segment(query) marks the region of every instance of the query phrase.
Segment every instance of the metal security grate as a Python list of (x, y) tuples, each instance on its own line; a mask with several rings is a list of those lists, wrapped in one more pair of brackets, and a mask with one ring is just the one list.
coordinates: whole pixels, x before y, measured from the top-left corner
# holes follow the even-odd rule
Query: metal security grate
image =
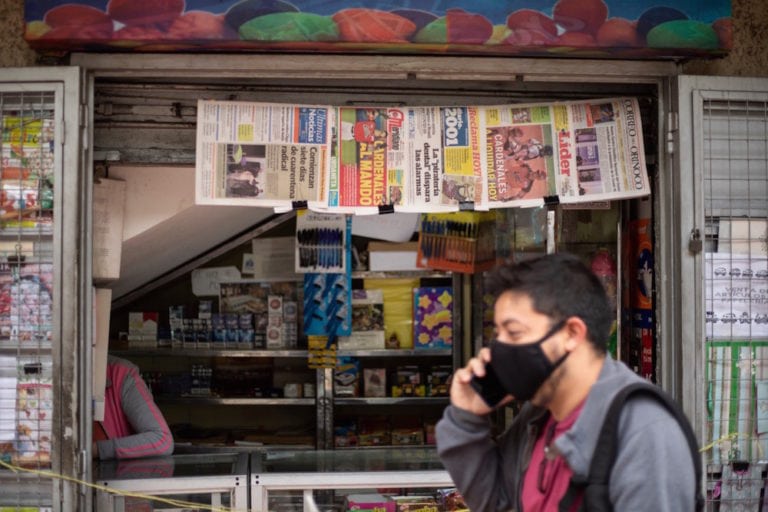
[(705, 223), (704, 295), (705, 301), (707, 428), (703, 443), (708, 449), (705, 455), (707, 472), (708, 510), (727, 511), (764, 511), (766, 464), (768, 457), (768, 102), (718, 99), (703, 102), (703, 188)]
[[(51, 351), (53, 324), (53, 197), (55, 158), (54, 148), (55, 118), (53, 92), (0, 92), (0, 457), (2, 461), (19, 467), (35, 469), (49, 469), (51, 465), (53, 417), (54, 413), (53, 370)], [(52, 488), (50, 480), (32, 473), (15, 473), (0, 467), (0, 507), (30, 507), (23, 510), (50, 510), (52, 505)]]

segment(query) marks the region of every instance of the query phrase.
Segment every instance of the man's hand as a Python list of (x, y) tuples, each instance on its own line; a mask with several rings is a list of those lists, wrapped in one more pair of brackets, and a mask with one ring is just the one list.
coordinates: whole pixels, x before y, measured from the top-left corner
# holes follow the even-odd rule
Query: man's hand
[[(466, 366), (457, 370), (454, 374), (452, 378), (450, 393), (451, 404), (459, 408), (473, 413), (477, 415), (485, 415), (489, 413), (493, 410), (474, 389), (470, 384), (473, 376), (484, 377), (486, 374), (485, 364), (490, 361), (490, 350), (482, 347), (477, 356), (469, 360)], [(506, 396), (497, 407), (508, 403), (513, 400), (512, 396)]]

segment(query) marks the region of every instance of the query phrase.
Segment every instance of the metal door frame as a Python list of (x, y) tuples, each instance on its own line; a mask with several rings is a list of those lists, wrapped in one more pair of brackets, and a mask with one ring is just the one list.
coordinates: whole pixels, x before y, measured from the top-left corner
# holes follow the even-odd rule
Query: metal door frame
[[(55, 173), (53, 246), (54, 286), (53, 335), (51, 351), (53, 360), (54, 380), (53, 384), (56, 415), (52, 429), (52, 471), (68, 478), (83, 479), (88, 465), (81, 450), (85, 437), (90, 435), (90, 430), (81, 421), (80, 411), (87, 403), (83, 400), (90, 395), (90, 373), (85, 365), (90, 348), (88, 337), (83, 336), (83, 331), (90, 319), (89, 303), (84, 303), (84, 291), (87, 269), (83, 262), (84, 244), (89, 237), (83, 226), (83, 195), (87, 189), (82, 181), (90, 175), (84, 168), (84, 153), (88, 139), (83, 116), (82, 72), (76, 67), (31, 67), (27, 68), (4, 68), (0, 86), (0, 91), (21, 92), (55, 91), (55, 106), (62, 126), (56, 126), (56, 153), (57, 163)], [(53, 510), (86, 510), (80, 506), (86, 488), (64, 479), (52, 481)]]
[[(94, 80), (103, 79), (114, 81), (122, 79), (134, 82), (173, 81), (182, 84), (212, 81), (269, 79), (288, 82), (292, 81), (337, 79), (355, 81), (370, 80), (374, 81), (403, 80), (418, 82), (455, 82), (457, 86), (466, 81), (503, 82), (514, 81), (533, 89), (540, 84), (551, 84), (553, 91), (577, 91), (581, 84), (647, 84), (653, 86), (658, 97), (657, 148), (659, 170), (654, 186), (654, 225), (656, 256), (656, 312), (659, 346), (656, 372), (660, 384), (684, 405), (688, 413), (699, 405), (695, 391), (697, 373), (685, 368), (682, 361), (690, 361), (691, 339), (683, 335), (692, 320), (685, 313), (684, 298), (692, 296), (689, 287), (696, 283), (689, 276), (689, 262), (685, 248), (688, 233), (693, 223), (691, 209), (680, 206), (692, 202), (692, 180), (676, 170), (680, 167), (672, 160), (681, 155), (682, 137), (674, 141), (678, 128), (675, 118), (669, 111), (679, 103), (675, 95), (675, 80), (680, 71), (679, 65), (671, 61), (619, 61), (595, 59), (551, 59), (435, 56), (319, 55), (184, 55), (80, 54), (74, 53), (70, 61), (86, 70), (89, 94), (92, 98)], [(89, 101), (88, 118), (92, 120), (92, 105)]]
[(705, 214), (703, 168), (705, 159), (704, 155), (703, 108), (705, 101), (729, 99), (736, 100), (753, 99), (764, 102), (768, 101), (768, 79), (758, 78), (694, 76), (682, 76), (677, 77), (673, 98), (675, 104), (672, 110), (678, 113), (679, 121), (675, 128), (676, 136), (671, 141), (674, 147), (675, 161), (675, 179), (679, 184), (679, 194), (672, 199), (677, 201), (679, 217), (676, 236), (677, 246), (674, 250), (680, 255), (676, 265), (680, 282), (675, 288), (678, 324), (665, 327), (669, 330), (668, 335), (680, 340), (681, 360), (690, 362), (682, 366), (683, 400), (685, 411), (694, 424), (695, 431), (699, 439), (704, 439), (706, 431), (705, 335), (704, 251), (696, 250), (698, 243), (690, 244), (691, 239), (696, 237), (703, 242)]

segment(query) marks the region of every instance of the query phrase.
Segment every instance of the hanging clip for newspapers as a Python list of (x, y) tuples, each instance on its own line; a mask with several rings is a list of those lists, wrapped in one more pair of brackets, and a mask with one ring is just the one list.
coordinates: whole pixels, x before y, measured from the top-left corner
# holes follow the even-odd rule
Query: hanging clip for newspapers
[(378, 208), (378, 213), (381, 214), (391, 214), (395, 213), (394, 205), (392, 204), (386, 204), (384, 205), (379, 205)]
[(302, 201), (292, 201), (291, 206), (292, 204), (292, 210), (306, 210), (308, 207), (308, 201), (304, 200)]
[(475, 202), (473, 201), (459, 201), (458, 206), (459, 204), (459, 211), (475, 211)]
[(555, 195), (553, 196), (546, 196), (543, 198), (545, 206), (555, 206), (560, 204), (559, 197), (560, 196)]

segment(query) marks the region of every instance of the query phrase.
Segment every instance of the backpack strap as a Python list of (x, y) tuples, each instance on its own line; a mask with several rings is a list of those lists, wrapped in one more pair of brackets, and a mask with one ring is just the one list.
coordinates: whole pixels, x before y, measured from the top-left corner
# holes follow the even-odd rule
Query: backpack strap
[(613, 398), (607, 410), (605, 417), (590, 464), (589, 475), (586, 482), (580, 482), (573, 479), (558, 507), (561, 512), (568, 511), (582, 490), (583, 498), (580, 509), (592, 511), (609, 511), (613, 510), (609, 497), (609, 478), (616, 458), (619, 433), (619, 419), (622, 408), (630, 396), (643, 394), (654, 398), (663, 405), (674, 417), (686, 438), (694, 464), (696, 480), (696, 511), (704, 510), (704, 498), (700, 488), (702, 473), (702, 466), (698, 448), (698, 444), (689, 421), (677, 403), (666, 393), (657, 386), (646, 382), (640, 382), (626, 385)]

